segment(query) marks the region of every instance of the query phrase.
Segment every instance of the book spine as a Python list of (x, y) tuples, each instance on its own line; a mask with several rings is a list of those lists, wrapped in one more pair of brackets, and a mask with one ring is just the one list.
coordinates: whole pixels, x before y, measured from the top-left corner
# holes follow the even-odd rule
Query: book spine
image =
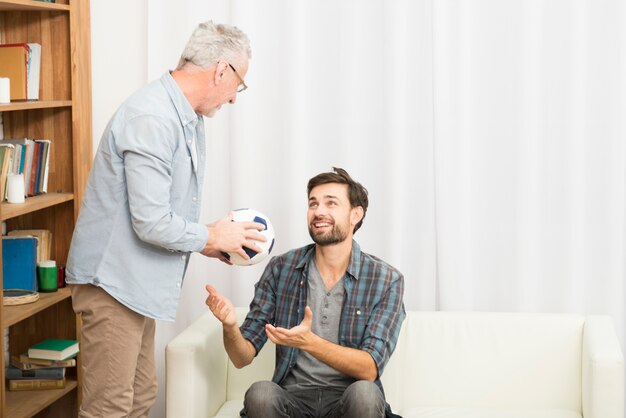
[(46, 367), (71, 367), (76, 366), (76, 359), (58, 360), (52, 360), (36, 359), (30, 358), (26, 354), (22, 354), (14, 360), (22, 365), (21, 369), (32, 369)]
[(39, 140), (35, 141), (40, 144), (39, 151), (37, 168), (35, 181), (34, 188), (34, 195), (40, 195), (40, 189), (42, 169), (44, 164), (44, 143)]
[(66, 382), (65, 378), (57, 380), (34, 379), (24, 380), (8, 380), (9, 384), (9, 390), (12, 391), (41, 390), (42, 389), (60, 389), (65, 387)]
[(21, 370), (15, 367), (7, 367), (5, 377), (8, 379), (30, 379), (34, 378), (49, 379), (62, 379), (65, 375), (65, 368), (60, 367), (54, 368), (49, 368), (26, 370)]

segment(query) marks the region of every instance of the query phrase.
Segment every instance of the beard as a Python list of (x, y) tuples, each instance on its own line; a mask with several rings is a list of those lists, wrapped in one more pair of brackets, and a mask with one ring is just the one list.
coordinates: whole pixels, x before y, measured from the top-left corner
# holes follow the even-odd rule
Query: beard
[(309, 226), (309, 234), (312, 239), (317, 245), (324, 246), (334, 245), (342, 242), (347, 239), (348, 235), (347, 230), (341, 226), (334, 223), (330, 231), (322, 232), (314, 232), (314, 228), (312, 225), (313, 223), (322, 220), (318, 218), (313, 220)]

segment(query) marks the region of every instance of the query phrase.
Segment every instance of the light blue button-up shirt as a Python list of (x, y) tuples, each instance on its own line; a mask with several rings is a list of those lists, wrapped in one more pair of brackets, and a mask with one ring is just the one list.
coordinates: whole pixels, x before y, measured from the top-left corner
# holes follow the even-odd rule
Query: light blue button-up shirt
[(140, 314), (157, 319), (174, 320), (184, 275), (191, 252), (201, 251), (208, 239), (207, 227), (198, 223), (205, 161), (205, 144), (203, 120), (193, 109), (168, 71), (159, 79), (147, 85), (127, 99), (116, 112), (105, 130), (94, 160), (69, 252), (66, 272), (68, 284), (91, 284), (100, 287), (121, 303)]

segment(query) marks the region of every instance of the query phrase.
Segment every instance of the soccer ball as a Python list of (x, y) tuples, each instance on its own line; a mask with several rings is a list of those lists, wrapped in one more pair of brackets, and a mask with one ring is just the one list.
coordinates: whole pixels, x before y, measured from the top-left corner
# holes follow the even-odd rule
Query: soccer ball
[(268, 217), (260, 212), (253, 209), (243, 208), (245, 209), (238, 209), (233, 211), (233, 221), (237, 222), (246, 221), (256, 222), (265, 225), (265, 229), (257, 232), (266, 237), (267, 242), (253, 241), (263, 251), (258, 253), (246, 247), (242, 247), (250, 258), (249, 260), (243, 259), (239, 254), (231, 252), (222, 254), (232, 263), (236, 265), (245, 266), (256, 264), (266, 258), (272, 250), (274, 243), (274, 229)]

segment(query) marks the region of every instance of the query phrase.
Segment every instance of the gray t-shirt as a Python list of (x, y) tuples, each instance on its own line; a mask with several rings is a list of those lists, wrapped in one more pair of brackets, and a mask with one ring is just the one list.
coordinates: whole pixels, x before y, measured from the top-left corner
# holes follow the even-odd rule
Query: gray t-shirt
[[(312, 332), (321, 337), (336, 344), (338, 343), (339, 324), (341, 316), (344, 294), (343, 278), (338, 281), (332, 289), (327, 289), (319, 272), (314, 259), (309, 265), (308, 280), (307, 304), (311, 309), (313, 313), (311, 328)], [(340, 372), (320, 361), (303, 351), (299, 354), (296, 364), (284, 381), (283, 386), (289, 386), (296, 385), (301, 388), (324, 387), (345, 388), (355, 381), (355, 379)]]

